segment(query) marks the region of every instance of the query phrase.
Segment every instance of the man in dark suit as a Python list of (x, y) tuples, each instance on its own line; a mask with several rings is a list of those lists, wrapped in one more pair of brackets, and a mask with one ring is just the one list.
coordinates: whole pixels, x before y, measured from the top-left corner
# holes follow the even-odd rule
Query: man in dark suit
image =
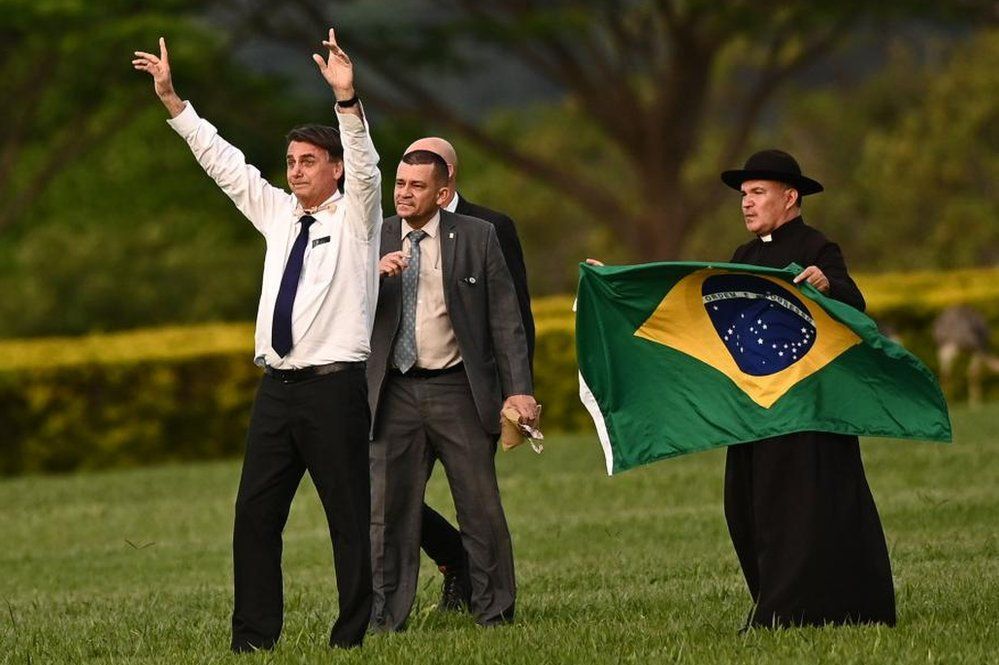
[[(493, 225), (508, 269), (512, 278), (527, 339), (529, 357), (532, 363), (535, 345), (535, 328), (531, 307), (524, 256), (513, 220), (507, 215), (471, 202), (459, 195), (456, 189), (458, 162), (456, 151), (450, 142), (438, 137), (425, 137), (413, 142), (405, 151), (427, 150), (442, 157), (448, 168), (448, 197), (441, 206), (444, 210), (484, 220)], [(422, 522), (421, 547), (445, 575), (439, 607), (446, 610), (458, 610), (468, 606), (471, 591), (468, 577), (467, 558), (463, 548), (459, 531), (434, 509), (425, 504), (422, 508)]]
[(471, 581), (471, 610), (480, 624), (493, 625), (512, 620), (515, 598), (512, 544), (500, 501), (494, 463), (501, 408), (512, 407), (522, 422), (534, 424), (537, 418), (527, 346), (515, 291), (492, 224), (439, 209), (449, 196), (447, 163), (438, 155), (422, 149), (405, 154), (398, 168), (394, 194), (397, 215), (384, 221), (379, 269), (382, 279), (371, 342), (372, 350), (368, 372), (369, 399), (373, 422), (371, 453), (372, 509), (371, 537), (374, 586), (373, 627), (377, 630), (402, 630), (415, 598), (422, 524), (421, 509), (427, 477), (435, 460), (443, 462), (454, 499)]

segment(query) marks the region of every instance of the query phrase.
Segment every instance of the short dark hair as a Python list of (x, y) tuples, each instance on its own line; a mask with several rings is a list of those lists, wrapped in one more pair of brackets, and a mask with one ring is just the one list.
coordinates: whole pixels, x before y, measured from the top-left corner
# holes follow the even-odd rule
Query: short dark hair
[(427, 150), (414, 150), (403, 155), (401, 162), (412, 165), (425, 165), (429, 164), (433, 166), (433, 175), (436, 183), (442, 185), (447, 184), (449, 177), (448, 165), (444, 159), (437, 153)]
[[(338, 130), (330, 126), (314, 124), (308, 124), (296, 127), (290, 130), (286, 136), (286, 148), (292, 141), (309, 143), (327, 151), (330, 161), (343, 161), (343, 148)], [(342, 174), (338, 181), (338, 189), (343, 192), (344, 178)]]

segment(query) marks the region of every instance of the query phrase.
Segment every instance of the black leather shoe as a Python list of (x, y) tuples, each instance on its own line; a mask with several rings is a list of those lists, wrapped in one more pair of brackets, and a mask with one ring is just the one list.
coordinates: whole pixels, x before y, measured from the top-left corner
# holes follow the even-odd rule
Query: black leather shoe
[(442, 587), (441, 599), (438, 608), (443, 611), (454, 611), (459, 612), (470, 608), (471, 586), (467, 567), (456, 568), (452, 567), (441, 567), (444, 576)]

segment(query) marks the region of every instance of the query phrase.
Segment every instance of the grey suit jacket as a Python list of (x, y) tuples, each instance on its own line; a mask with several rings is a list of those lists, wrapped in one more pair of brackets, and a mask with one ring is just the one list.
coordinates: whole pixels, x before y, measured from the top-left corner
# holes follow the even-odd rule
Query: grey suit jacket
[[(482, 220), (441, 210), (440, 233), (443, 284), (445, 302), (482, 426), (489, 432), (499, 434), (500, 409), (505, 398), (513, 394), (532, 394), (533, 390), (527, 344), (516, 293), (493, 226)], [(382, 278), (372, 334), (367, 376), (373, 433), (378, 420), (380, 398), (401, 318), (402, 304), (401, 276)], [(401, 250), (401, 218), (394, 216), (385, 220), (382, 229), (380, 256)]]

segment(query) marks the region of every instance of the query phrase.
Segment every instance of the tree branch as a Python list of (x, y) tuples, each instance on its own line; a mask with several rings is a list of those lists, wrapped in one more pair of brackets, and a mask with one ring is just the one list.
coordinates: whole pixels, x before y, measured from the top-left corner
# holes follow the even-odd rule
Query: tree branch
[[(543, 75), (554, 84), (573, 92), (585, 110), (625, 154), (638, 155), (645, 143), (645, 138), (640, 131), (640, 124), (621, 122), (621, 118), (634, 118), (642, 114), (642, 103), (630, 85), (630, 78), (635, 72), (622, 71), (621, 66), (616, 66), (612, 55), (592, 31), (573, 32), (569, 35), (552, 31), (536, 42), (515, 37), (503, 37), (500, 45), (510, 48), (513, 55)], [(532, 12), (552, 10), (543, 3), (503, 0), (490, 3), (485, 7), (475, 0), (458, 0), (458, 5), (468, 14), (485, 21), (504, 24), (507, 32), (512, 32), (511, 25), (523, 20)], [(585, 54), (586, 62), (582, 62), (580, 53)], [(622, 52), (621, 57), (627, 59), (627, 52)]]
[[(429, 118), (455, 131), (507, 164), (573, 198), (598, 215), (609, 218), (620, 218), (628, 214), (621, 201), (601, 188), (598, 183), (590, 182), (553, 161), (539, 158), (524, 152), (509, 142), (495, 138), (461, 116), (455, 109), (417, 79), (397, 69), (373, 52), (375, 47), (363, 41), (352, 41), (349, 47), (356, 59), (379, 78), (393, 94), (379, 93), (376, 89), (365, 87), (364, 95), (377, 107), (393, 113), (415, 114)], [(287, 27), (277, 29), (262, 13), (254, 13), (251, 17), (262, 32), (274, 38), (283, 39), (296, 36), (287, 33), (298, 29)], [(317, 13), (309, 12), (309, 21), (322, 19)], [(312, 8), (311, 3), (306, 1), (297, 3)], [(402, 102), (398, 99), (415, 100)]]
[(573, 173), (551, 161), (535, 157), (516, 148), (511, 143), (499, 140), (463, 118), (434, 97), (430, 91), (411, 83), (406, 86), (406, 93), (421, 101), (419, 106), (402, 104), (374, 91), (365, 93), (378, 107), (394, 113), (415, 114), (433, 118), (438, 123), (457, 132), (494, 156), (523, 173), (543, 182), (578, 201), (596, 214), (610, 219), (619, 218), (628, 214), (619, 200), (605, 193), (597, 183), (589, 182), (578, 174)]

